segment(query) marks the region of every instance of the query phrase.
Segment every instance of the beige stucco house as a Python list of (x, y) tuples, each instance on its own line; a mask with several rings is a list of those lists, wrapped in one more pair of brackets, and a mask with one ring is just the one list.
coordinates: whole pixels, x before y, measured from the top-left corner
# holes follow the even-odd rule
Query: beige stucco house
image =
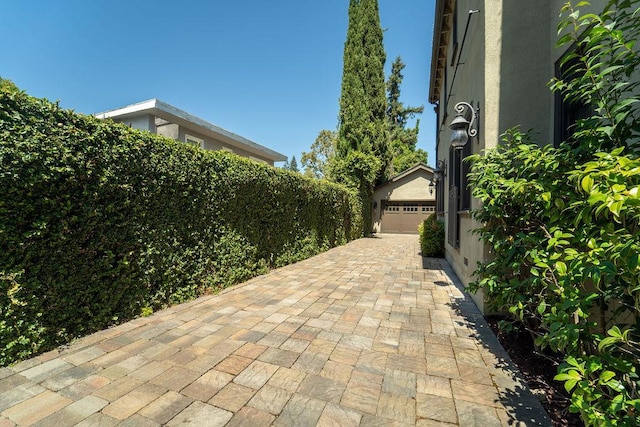
[(108, 111), (96, 114), (98, 118), (110, 118), (118, 122), (124, 123), (132, 127), (148, 131), (201, 147), (208, 150), (225, 150), (256, 161), (266, 163), (273, 166), (275, 162), (288, 160), (286, 156), (277, 152), (217, 126), (157, 99), (149, 100)]
[[(520, 124), (522, 130), (535, 129), (540, 144), (557, 144), (567, 136), (567, 128), (575, 115), (571, 107), (565, 104), (549, 90), (547, 83), (560, 72), (559, 60), (567, 51), (555, 48), (560, 9), (566, 0), (515, 1), (511, 0), (437, 0), (436, 4), (429, 97), (437, 112), (436, 171), (438, 202), (437, 212), (446, 223), (445, 253), (447, 259), (462, 282), (468, 285), (478, 262), (488, 258), (491, 254), (471, 231), (478, 226), (470, 216), (470, 210), (478, 207), (478, 201), (473, 198), (467, 184), (468, 163), (461, 161), (471, 154), (496, 147), (500, 142), (500, 135), (510, 128)], [(468, 132), (468, 141), (463, 146), (453, 147), (451, 124), (455, 118), (457, 123), (473, 122)], [(473, 295), (479, 308), (484, 309), (483, 295)], [(604, 1), (595, 0), (592, 7), (601, 7)], [(461, 118), (457, 118), (456, 104), (460, 106)], [(457, 137), (453, 140), (460, 146), (461, 139)]]
[(375, 188), (373, 196), (372, 217), (373, 231), (377, 233), (408, 233), (417, 234), (418, 224), (435, 212), (436, 203), (435, 196), (435, 184), (433, 180), (433, 169), (422, 162), (401, 173)]

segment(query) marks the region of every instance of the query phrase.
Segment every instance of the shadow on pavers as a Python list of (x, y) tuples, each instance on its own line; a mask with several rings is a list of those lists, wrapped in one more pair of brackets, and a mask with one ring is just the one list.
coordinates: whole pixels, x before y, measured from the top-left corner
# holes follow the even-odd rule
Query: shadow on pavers
[(444, 272), (451, 282), (439, 281), (434, 283), (439, 286), (448, 286), (452, 284), (460, 291), (458, 295), (453, 296), (451, 306), (459, 316), (464, 317), (465, 325), (476, 332), (469, 336), (479, 342), (495, 356), (496, 362), (494, 366), (496, 370), (492, 375), (494, 383), (498, 386), (501, 402), (510, 417), (510, 424), (514, 425), (522, 423), (529, 425), (551, 426), (552, 424), (540, 401), (533, 395), (526, 383), (493, 332), (488, 325), (483, 316), (446, 260), (423, 257), (423, 265), (427, 269), (436, 269), (434, 260), (440, 260), (438, 268)]

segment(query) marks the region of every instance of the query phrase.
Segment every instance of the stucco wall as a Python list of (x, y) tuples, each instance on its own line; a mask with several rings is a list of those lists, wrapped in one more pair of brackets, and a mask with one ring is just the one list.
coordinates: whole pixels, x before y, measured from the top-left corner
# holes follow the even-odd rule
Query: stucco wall
[(178, 140), (185, 141), (185, 135), (190, 135), (203, 140), (203, 148), (209, 150), (221, 150), (225, 149), (243, 157), (252, 158), (265, 162), (270, 165), (273, 165), (273, 161), (267, 158), (254, 153), (252, 153), (232, 145), (204, 135), (184, 126), (180, 126)]
[(231, 149), (231, 151), (243, 157), (251, 158), (258, 161), (261, 161), (273, 166), (274, 162), (265, 157), (255, 153), (251, 153), (246, 150), (225, 143), (221, 141), (204, 135), (190, 128), (173, 123), (167, 122), (168, 121), (146, 114), (135, 116), (116, 120), (138, 129), (146, 130), (180, 141), (185, 141), (185, 135), (189, 135), (203, 140), (203, 148), (209, 150), (221, 150), (225, 148)]
[[(469, 141), (472, 153), (479, 153), (496, 147), (500, 142), (500, 135), (508, 129), (517, 125), (524, 131), (533, 129), (540, 144), (553, 143), (554, 130), (554, 97), (547, 84), (555, 75), (555, 63), (565, 50), (555, 48), (559, 10), (566, 0), (543, 0), (531, 1), (493, 0), (484, 2), (479, 0), (458, 0), (458, 43), (462, 43), (468, 10), (480, 10), (477, 14), (472, 15), (463, 51), (458, 47), (459, 58), (452, 58), (454, 36), (449, 38), (446, 87), (441, 90), (439, 104), (441, 121), (438, 125), (437, 159), (449, 162), (450, 131), (448, 126), (455, 114), (453, 107), (460, 100), (480, 105), (479, 138)], [(479, 226), (468, 213), (460, 213), (460, 243), (458, 249), (446, 243), (446, 257), (464, 285), (473, 280), (473, 274), (478, 262), (491, 258), (491, 253), (470, 231)], [(448, 191), (450, 177), (445, 177), (445, 218), (448, 218)], [(485, 307), (483, 295), (473, 295), (474, 300), (482, 311)], [(479, 208), (479, 200), (471, 199), (471, 209)], [(596, 10), (602, 7), (603, 0), (596, 0)], [(452, 83), (456, 63), (460, 63), (455, 79)]]
[(145, 115), (121, 119), (114, 120), (123, 123), (133, 128), (150, 131), (154, 133), (156, 132), (156, 130), (153, 116), (147, 114)]

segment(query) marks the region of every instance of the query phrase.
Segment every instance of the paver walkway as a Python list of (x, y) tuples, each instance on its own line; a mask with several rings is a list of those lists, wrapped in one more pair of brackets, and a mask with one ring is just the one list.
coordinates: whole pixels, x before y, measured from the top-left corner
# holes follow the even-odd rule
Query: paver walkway
[(422, 260), (416, 236), (386, 235), (376, 238), (362, 239), (291, 266), (284, 267), (213, 296), (207, 296), (83, 338), (66, 349), (48, 353), (0, 371), (0, 426), (27, 425), (57, 426), (74, 425), (100, 426), (207, 425), (343, 426), (402, 425), (413, 426), (458, 425), (463, 426), (550, 425), (541, 405), (515, 375), (511, 363), (473, 304), (461, 291), (445, 260)]

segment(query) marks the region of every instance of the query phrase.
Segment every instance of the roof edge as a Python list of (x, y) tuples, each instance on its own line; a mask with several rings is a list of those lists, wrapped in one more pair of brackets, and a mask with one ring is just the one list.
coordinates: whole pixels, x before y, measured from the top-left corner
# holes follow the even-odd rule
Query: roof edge
[(174, 116), (200, 127), (228, 138), (234, 141), (252, 148), (265, 154), (273, 158), (274, 162), (281, 161), (285, 161), (289, 158), (282, 154), (248, 139), (211, 123), (161, 100), (154, 98), (149, 100), (143, 101), (137, 103), (95, 114), (96, 118), (116, 118), (121, 116), (155, 110)]

